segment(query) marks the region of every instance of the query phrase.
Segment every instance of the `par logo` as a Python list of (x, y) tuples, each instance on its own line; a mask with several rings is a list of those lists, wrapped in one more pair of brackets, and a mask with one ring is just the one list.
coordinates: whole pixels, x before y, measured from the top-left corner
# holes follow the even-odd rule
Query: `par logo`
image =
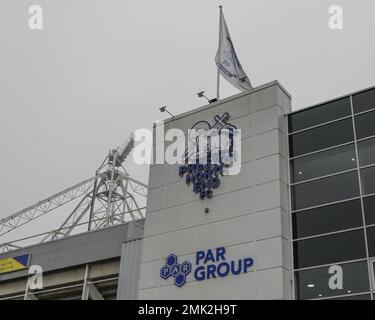
[(160, 273), (161, 278), (165, 279), (165, 280), (169, 278), (170, 276), (174, 277), (174, 284), (179, 287), (182, 287), (186, 282), (186, 276), (191, 272), (192, 266), (190, 262), (186, 261), (181, 264), (178, 263), (178, 259), (176, 255), (172, 254), (170, 254), (166, 259), (166, 264), (161, 268)]

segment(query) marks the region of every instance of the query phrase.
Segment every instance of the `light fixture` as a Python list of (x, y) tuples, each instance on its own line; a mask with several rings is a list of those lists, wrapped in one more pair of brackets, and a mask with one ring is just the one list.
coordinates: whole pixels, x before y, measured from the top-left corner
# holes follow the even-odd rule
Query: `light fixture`
[(351, 293), (351, 290), (347, 290), (347, 293)]
[(313, 284), (308, 284), (307, 287), (312, 288), (316, 286)]
[(209, 102), (207, 103), (212, 103), (217, 101), (217, 99), (216, 98), (212, 99), (209, 99), (204, 93), (206, 92), (202, 91), (200, 92), (198, 92), (197, 95), (199, 98), (204, 98)]
[(174, 115), (170, 113), (167, 109), (167, 106), (162, 106), (164, 107), (161, 107), (160, 106), (159, 111), (163, 113), (166, 112), (174, 118)]

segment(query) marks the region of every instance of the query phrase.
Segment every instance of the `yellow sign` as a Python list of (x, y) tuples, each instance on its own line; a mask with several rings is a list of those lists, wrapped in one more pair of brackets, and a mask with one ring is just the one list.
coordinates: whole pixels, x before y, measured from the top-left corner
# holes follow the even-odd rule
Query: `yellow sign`
[(0, 259), (0, 274), (2, 274), (20, 270), (27, 269), (29, 265), (30, 256), (29, 254), (25, 254), (20, 256), (7, 258), (5, 259)]

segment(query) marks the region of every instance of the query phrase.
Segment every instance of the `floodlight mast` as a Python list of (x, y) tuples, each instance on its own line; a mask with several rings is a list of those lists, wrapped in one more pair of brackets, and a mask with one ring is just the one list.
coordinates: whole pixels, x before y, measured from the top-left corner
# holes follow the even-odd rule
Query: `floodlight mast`
[(95, 203), (95, 199), (97, 194), (97, 184), (99, 176), (99, 173), (103, 166), (108, 159), (107, 166), (108, 164), (108, 172), (110, 172), (109, 191), (108, 202), (106, 212), (107, 220), (110, 216), (111, 207), (112, 203), (113, 192), (116, 188), (115, 182), (114, 180), (116, 169), (121, 167), (124, 171), (126, 175), (128, 175), (125, 169), (122, 164), (124, 163), (127, 157), (131, 152), (134, 147), (135, 143), (135, 137), (133, 133), (131, 133), (125, 142), (121, 145), (115, 149), (110, 150), (109, 154), (104, 161), (100, 167), (96, 171), (93, 193), (92, 201), (90, 211), (90, 216), (88, 226), (88, 231), (92, 230), (91, 229)]
[[(135, 145), (135, 138), (133, 132), (125, 142), (116, 149), (112, 149), (96, 171), (95, 176), (61, 192), (6, 218), (0, 220), (0, 237), (34, 220), (75, 199), (82, 198), (74, 209), (67, 217), (62, 225), (56, 230), (45, 232), (36, 236), (27, 237), (6, 243), (0, 245), (0, 251), (9, 251), (30, 244), (30, 239), (39, 237), (39, 243), (64, 237), (74, 233), (95, 230), (130, 221), (144, 218), (147, 195), (147, 185), (130, 177), (123, 165)], [(28, 239), (26, 245), (22, 240)]]

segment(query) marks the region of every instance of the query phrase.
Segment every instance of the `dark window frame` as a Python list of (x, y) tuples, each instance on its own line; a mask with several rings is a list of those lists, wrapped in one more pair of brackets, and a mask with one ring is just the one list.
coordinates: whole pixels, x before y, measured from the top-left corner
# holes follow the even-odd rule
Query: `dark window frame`
[[(354, 121), (356, 133), (356, 136), (357, 140), (363, 139), (371, 137), (375, 137), (375, 130), (375, 126), (373, 126), (374, 129), (369, 129), (370, 126), (372, 128), (372, 123), (375, 122), (375, 110), (371, 110), (371, 111), (359, 114), (354, 116)], [(370, 117), (370, 122), (369, 120)]]
[[(334, 175), (292, 185), (290, 189), (291, 195), (291, 207), (293, 212), (335, 203), (360, 197), (360, 192), (358, 174), (357, 170), (355, 169), (348, 172), (336, 174)], [(337, 185), (342, 188), (345, 181), (346, 180), (350, 181), (349, 187), (350, 185), (353, 189), (346, 188), (338, 189), (339, 188), (332, 189), (331, 185)], [(324, 200), (321, 195), (318, 195), (317, 192), (324, 192), (325, 198)], [(327, 190), (332, 191), (330, 198), (328, 195)], [(342, 191), (346, 194), (339, 194), (338, 191)], [(324, 190), (321, 188), (327, 188)]]
[[(306, 155), (336, 147), (354, 142), (354, 134), (352, 116), (348, 118), (333, 122), (299, 132), (288, 135), (289, 153), (289, 158), (292, 159)], [(317, 141), (317, 144), (313, 147), (308, 143), (312, 140)], [(320, 135), (326, 137), (326, 139), (317, 139), (315, 138)], [(331, 140), (327, 140), (328, 137)], [(346, 136), (343, 135), (344, 132)]]
[[(292, 185), (315, 179), (321, 178), (332, 175), (356, 169), (358, 165), (358, 161), (356, 153), (355, 142), (338, 146), (325, 150), (320, 151), (310, 154), (290, 159), (289, 163), (290, 171), (290, 181)], [(352, 152), (352, 157), (349, 165), (343, 166), (346, 164), (342, 162), (342, 167), (338, 170), (323, 171), (318, 174), (311, 174), (306, 177), (302, 179), (298, 179), (298, 169), (303, 169), (303, 164), (309, 171), (307, 172), (316, 171), (315, 167), (322, 167), (322, 165), (322, 164), (318, 162), (328, 161), (331, 157), (332, 161), (334, 157), (339, 155), (340, 160), (344, 153), (350, 154), (348, 153)], [(336, 161), (334, 166), (329, 166), (333, 168), (338, 168)], [(298, 166), (298, 162), (302, 162), (302, 164)], [(312, 160), (309, 162), (303, 162), (307, 160)], [(326, 165), (323, 167), (327, 167)]]
[[(299, 132), (300, 131), (305, 130), (321, 125), (340, 119), (342, 119), (346, 117), (350, 117), (352, 113), (351, 108), (350, 96), (347, 96), (340, 98), (314, 106), (292, 113), (288, 115), (288, 127), (289, 133)], [(306, 121), (306, 117), (309, 119), (307, 124), (298, 124), (298, 122), (302, 123)], [(325, 120), (321, 121), (322, 117)]]
[[(358, 162), (360, 167), (368, 166), (374, 164), (375, 166), (375, 137), (371, 137), (373, 138), (365, 138), (367, 139), (357, 141), (358, 153)], [(365, 146), (366, 148), (362, 147)], [(373, 156), (371, 155), (374, 154)]]
[[(353, 106), (353, 110), (354, 114), (356, 114), (370, 110), (375, 109), (375, 88), (371, 88), (364, 91), (357, 93), (352, 96)], [(374, 99), (373, 105), (371, 106), (367, 106), (368, 101), (363, 101), (369, 99), (367, 98)], [(366, 106), (361, 105), (366, 103)]]
[[(311, 209), (294, 212), (292, 212), (292, 231), (293, 241), (297, 241), (301, 239), (323, 235), (336, 233), (358, 228), (363, 228), (363, 221), (361, 199), (357, 199), (326, 205)], [(333, 222), (338, 220), (336, 216), (344, 215), (347, 220), (343, 219), (340, 220), (341, 226)], [(344, 210), (348, 208), (349, 212), (337, 213), (339, 209)], [(332, 224), (328, 224), (328, 217), (331, 215)], [(326, 217), (325, 222), (319, 215)], [(313, 223), (315, 217), (318, 221), (317, 223)], [(306, 229), (311, 228), (310, 231)]]
[[(369, 166), (360, 169), (361, 180), (362, 186), (362, 195), (365, 196), (375, 194), (375, 166)], [(374, 179), (371, 179), (373, 175)]]
[[(353, 230), (333, 233), (333, 234), (319, 236), (306, 239), (293, 241), (293, 259), (294, 263), (293, 266), (295, 271), (321, 266), (336, 264), (340, 264), (347, 261), (352, 261), (364, 259), (367, 259), (364, 228), (360, 228)], [(324, 256), (321, 252), (316, 253), (320, 246), (328, 250), (324, 253), (328, 256)], [(357, 237), (358, 243), (355, 244), (360, 247), (354, 248), (353, 240)], [(339, 258), (339, 253), (343, 256)], [(308, 257), (306, 252), (311, 255)], [(310, 254), (316, 254), (315, 257)], [(346, 249), (353, 250), (350, 252)], [(333, 248), (335, 245), (337, 248)], [(314, 241), (315, 243), (315, 249), (314, 246)]]
[[(343, 268), (343, 272), (347, 273), (350, 269), (352, 278), (350, 287), (347, 287), (344, 279), (344, 286), (343, 290), (335, 291), (337, 290), (331, 292), (328, 287), (328, 281), (331, 275), (328, 272), (330, 265), (322, 266), (304, 270), (296, 271), (294, 273), (296, 299), (326, 299), (351, 295), (358, 295), (370, 293), (370, 280), (368, 267), (366, 259), (365, 260), (357, 261), (338, 263), (336, 264)], [(361, 283), (352, 280), (360, 269), (361, 273)], [(316, 275), (310, 279), (307, 275)], [(309, 288), (308, 284), (315, 285)], [(318, 294), (321, 293), (327, 294), (324, 296)], [(319, 288), (321, 284), (324, 288)]]

